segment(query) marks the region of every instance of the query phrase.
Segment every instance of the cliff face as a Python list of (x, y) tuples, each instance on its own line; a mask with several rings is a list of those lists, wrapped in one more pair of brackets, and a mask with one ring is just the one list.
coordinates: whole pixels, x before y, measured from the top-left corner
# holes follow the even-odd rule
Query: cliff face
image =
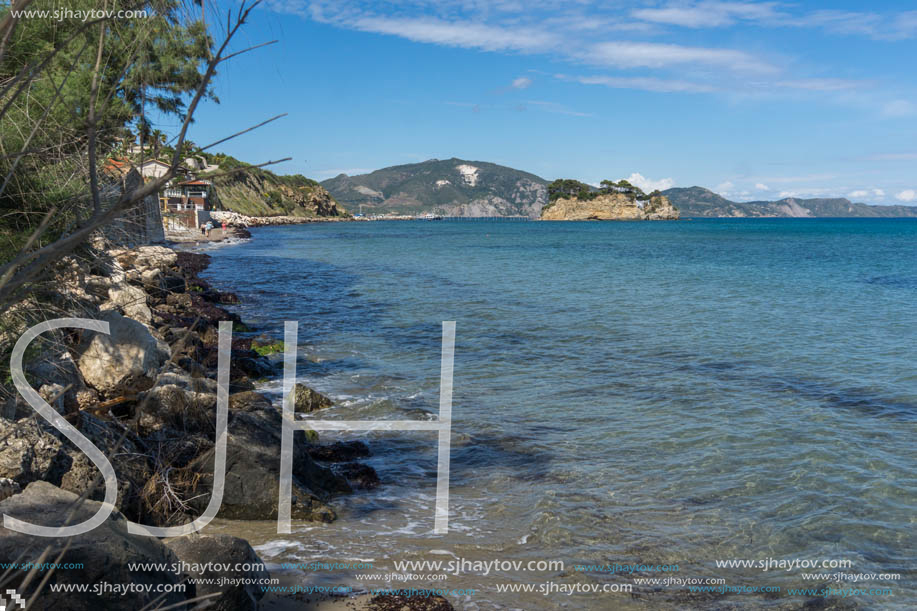
[(315, 181), (298, 175), (288, 176), (281, 176), (259, 169), (254, 168), (215, 178), (214, 185), (218, 206), (225, 210), (252, 216), (340, 217), (348, 214), (335, 200), (328, 191)]
[(654, 196), (644, 202), (641, 208), (633, 194), (616, 193), (600, 195), (592, 199), (584, 200), (573, 198), (559, 198), (544, 208), (541, 214), (541, 220), (674, 220), (679, 218), (679, 212), (665, 196)]

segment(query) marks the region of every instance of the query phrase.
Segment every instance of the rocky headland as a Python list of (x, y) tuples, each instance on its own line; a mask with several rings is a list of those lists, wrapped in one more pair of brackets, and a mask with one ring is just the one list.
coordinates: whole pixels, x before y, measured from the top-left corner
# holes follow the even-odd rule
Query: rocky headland
[(563, 220), (569, 221), (576, 220), (675, 220), (679, 218), (679, 211), (673, 207), (666, 196), (655, 195), (640, 203), (633, 194), (615, 193), (600, 195), (592, 199), (566, 198), (559, 198), (544, 208), (541, 214), (541, 219), (554, 221)]
[[(114, 583), (176, 584), (201, 575), (174, 570), (128, 570), (128, 563), (241, 562), (261, 566), (241, 574), (230, 571), (205, 577), (247, 578), (249, 583), (232, 587), (190, 586), (160, 599), (162, 604), (177, 604), (203, 594), (213, 595), (218, 609), (257, 609), (264, 592), (258, 583), (267, 573), (247, 541), (230, 536), (201, 533), (165, 540), (127, 533), (127, 520), (150, 526), (171, 526), (189, 523), (205, 510), (213, 489), (217, 390), (217, 327), (220, 320), (233, 322), (225, 491), (218, 517), (239, 520), (277, 519), (281, 416), (279, 408), (255, 389), (257, 381), (277, 375), (282, 342), (251, 329), (226, 306), (240, 302), (235, 294), (216, 290), (197, 275), (209, 265), (209, 256), (156, 246), (117, 250), (97, 241), (87, 252), (64, 259), (54, 271), (53, 280), (1, 317), (0, 340), (4, 362), (3, 402), (0, 417), (0, 513), (48, 526), (79, 522), (94, 514), (104, 497), (104, 486), (93, 463), (55, 428), (39, 417), (12, 387), (8, 374), (11, 346), (25, 330), (41, 320), (69, 316), (102, 320), (109, 323), (110, 335), (70, 328), (44, 333), (27, 351), (24, 366), (27, 381), (56, 411), (101, 450), (111, 461), (118, 479), (116, 510), (101, 526), (68, 542), (65, 538), (38, 539), (0, 527), (0, 556), (11, 562), (33, 562), (63, 553), (64, 562), (81, 562), (86, 570), (56, 570), (52, 583), (92, 583), (102, 580)], [(362, 442), (322, 444), (317, 434), (297, 431), (294, 438), (292, 519), (324, 523), (336, 519), (333, 500), (354, 490), (380, 485), (373, 468), (357, 461), (370, 453)], [(129, 594), (54, 593), (24, 571), (7, 583), (27, 596), (37, 592), (37, 603), (44, 608), (91, 609), (142, 608), (158, 595), (135, 591)], [(332, 407), (332, 400), (299, 383), (296, 389), (296, 412), (303, 413)], [(383, 608), (383, 598), (361, 600), (365, 608)]]

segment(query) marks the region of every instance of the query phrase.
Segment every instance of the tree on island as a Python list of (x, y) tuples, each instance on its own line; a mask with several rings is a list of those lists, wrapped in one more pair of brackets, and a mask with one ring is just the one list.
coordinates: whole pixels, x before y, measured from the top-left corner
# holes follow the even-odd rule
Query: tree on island
[(606, 179), (601, 181), (599, 187), (595, 188), (589, 185), (573, 179), (557, 179), (548, 185), (549, 202), (553, 202), (558, 199), (565, 198), (583, 200), (591, 200), (601, 195), (620, 194), (633, 195), (641, 199), (645, 199), (649, 197), (638, 187), (623, 179), (616, 182)]

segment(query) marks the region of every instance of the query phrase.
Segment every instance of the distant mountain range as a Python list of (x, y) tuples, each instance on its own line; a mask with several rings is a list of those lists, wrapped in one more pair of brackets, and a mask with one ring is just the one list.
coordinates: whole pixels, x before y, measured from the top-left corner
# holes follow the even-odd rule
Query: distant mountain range
[(895, 205), (889, 206), (854, 203), (845, 198), (786, 198), (774, 201), (733, 202), (705, 188), (695, 186), (688, 188), (672, 188), (662, 192), (681, 213), (683, 217), (917, 217), (917, 207)]
[[(352, 176), (342, 174), (320, 183), (335, 199), (353, 213), (376, 214), (390, 213), (409, 214), (433, 213), (449, 216), (526, 216), (537, 219), (547, 201), (546, 180), (533, 174), (491, 163), (453, 158), (446, 160), (432, 159), (424, 162), (388, 167), (367, 174)], [(662, 192), (684, 217), (917, 217), (917, 207), (870, 205), (852, 202), (845, 198), (786, 198), (775, 201), (734, 202), (704, 188), (695, 186), (687, 188), (673, 188)]]
[(368, 174), (353, 176), (342, 174), (320, 183), (335, 199), (353, 213), (359, 213), (361, 208), (364, 214), (381, 214), (392, 212), (403, 214), (433, 213), (449, 216), (527, 216), (536, 219), (547, 202), (546, 180), (532, 174), (491, 163), (452, 158), (447, 160), (432, 159), (424, 162), (383, 168)]

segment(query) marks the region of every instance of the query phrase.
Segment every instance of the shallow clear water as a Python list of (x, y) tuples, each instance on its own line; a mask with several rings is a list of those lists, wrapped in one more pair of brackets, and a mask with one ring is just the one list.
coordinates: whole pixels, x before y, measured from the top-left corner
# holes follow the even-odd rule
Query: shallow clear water
[[(917, 421), (917, 220), (729, 220), (658, 223), (382, 222), (313, 224), (254, 229), (252, 242), (216, 250), (207, 279), (241, 295), (241, 316), (280, 337), (284, 320), (300, 321), (300, 379), (339, 402), (323, 419), (433, 418), (438, 409), (440, 321), (457, 321), (450, 533), (432, 535), (436, 456), (434, 433), (347, 433), (367, 440), (384, 487), (337, 501), (341, 520), (329, 526), (296, 525), (293, 535), (276, 536), (272, 524), (247, 526), (261, 553), (273, 562), (372, 560), (380, 573), (393, 571), (392, 560), (449, 558), (565, 561), (566, 570), (449, 577), (448, 587), (475, 587), (479, 593), (456, 601), (459, 608), (794, 608), (803, 600), (785, 596), (688, 594), (684, 588), (635, 587), (635, 593), (582, 596), (496, 593), (496, 583), (632, 583), (631, 577), (573, 570), (572, 564), (676, 563), (681, 578), (725, 577), (727, 585), (813, 587), (824, 583), (802, 581), (801, 570), (717, 569), (716, 559), (850, 559), (849, 573), (900, 573), (900, 580), (858, 587), (891, 587), (892, 597), (856, 596), (845, 603), (865, 609), (917, 607), (914, 443)], [(340, 572), (307, 574), (308, 583), (365, 585)], [(443, 585), (412, 581), (395, 587)]]

